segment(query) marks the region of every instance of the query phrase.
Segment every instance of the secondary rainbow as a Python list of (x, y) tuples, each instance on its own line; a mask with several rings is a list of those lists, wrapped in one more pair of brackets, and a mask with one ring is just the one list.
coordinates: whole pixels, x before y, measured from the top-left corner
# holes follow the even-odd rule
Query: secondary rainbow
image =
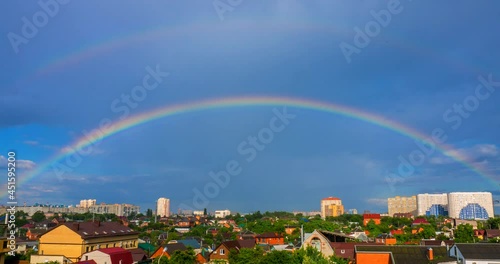
[[(184, 114), (192, 112), (214, 109), (238, 107), (277, 106), (285, 106), (293, 108), (298, 108), (330, 113), (355, 119), (388, 129), (404, 136), (417, 140), (428, 142), (427, 136), (411, 128), (373, 113), (342, 105), (319, 101), (300, 98), (286, 97), (252, 96), (254, 97), (232, 97), (202, 100), (180, 104), (176, 104), (163, 107), (147, 112), (135, 115), (123, 120), (114, 123), (106, 127), (97, 129), (95, 132), (85, 137), (80, 138), (60, 152), (40, 165), (34, 170), (27, 174), (19, 183), (23, 183), (45, 171), (61, 160), (74, 154), (77, 155), (86, 147), (90, 147), (97, 142), (125, 130), (159, 119), (171, 116)], [(467, 157), (461, 155), (455, 149), (448, 145), (440, 144), (436, 144), (436, 148), (446, 155), (463, 164), (470, 169), (486, 179), (490, 180), (490, 177), (480, 168), (469, 162)]]
[[(37, 77), (56, 72), (77, 64), (94, 57), (114, 51), (131, 44), (150, 41), (158, 41), (160, 38), (173, 36), (178, 39), (180, 34), (185, 34), (189, 35), (217, 30), (229, 30), (238, 31), (252, 29), (265, 30), (286, 31), (319, 32), (326, 35), (331, 34), (331, 35), (340, 36), (347, 41), (352, 39), (356, 33), (350, 28), (339, 28), (332, 25), (313, 23), (279, 24), (262, 21), (259, 25), (253, 21), (249, 22), (224, 24), (210, 24), (202, 23), (183, 26), (164, 26), (151, 29), (146, 29), (128, 34), (113, 37), (99, 41), (87, 46), (81, 47), (69, 53), (52, 58), (38, 67), (32, 75), (26, 80), (33, 80)], [(480, 74), (482, 70), (463, 64), (463, 62), (450, 57), (445, 57), (440, 53), (406, 41), (402, 38), (397, 38), (386, 36), (384, 45), (417, 55), (426, 57), (436, 62), (458, 70), (462, 72)]]

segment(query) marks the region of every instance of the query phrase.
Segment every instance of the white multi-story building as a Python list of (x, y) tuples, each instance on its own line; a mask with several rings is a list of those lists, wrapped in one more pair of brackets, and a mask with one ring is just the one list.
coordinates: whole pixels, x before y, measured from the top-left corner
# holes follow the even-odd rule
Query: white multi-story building
[(193, 211), (193, 215), (196, 216), (203, 216), (204, 215), (204, 211)]
[(492, 193), (488, 192), (453, 192), (448, 194), (448, 206), (449, 216), (453, 218), (466, 219), (487, 219), (494, 216), (493, 200)]
[(162, 198), (164, 197), (157, 199), (157, 207), (156, 214), (161, 217), (169, 217), (170, 215), (170, 200), (167, 198)]
[(128, 216), (132, 214), (133, 213), (138, 214), (140, 211), (140, 207), (138, 206), (133, 205), (129, 204), (108, 204), (103, 203), (94, 205), (88, 207), (88, 211), (92, 213), (101, 214), (114, 214), (118, 216)]
[(215, 218), (225, 218), (227, 216), (231, 215), (231, 211), (226, 209), (227, 210), (216, 210), (215, 213)]
[(448, 215), (448, 196), (446, 193), (438, 194), (430, 194), (427, 193), (423, 194), (417, 194), (417, 215), (422, 216), (426, 215), (428, 216), (432, 215), (437, 216), (441, 215), (445, 216)]

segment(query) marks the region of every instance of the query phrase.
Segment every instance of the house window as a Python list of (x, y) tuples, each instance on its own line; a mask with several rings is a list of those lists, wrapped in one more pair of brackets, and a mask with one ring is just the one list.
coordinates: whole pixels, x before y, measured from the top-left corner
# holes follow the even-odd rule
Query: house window
[(88, 256), (85, 256), (85, 260), (88, 260)]
[(224, 249), (220, 249), (220, 255), (225, 255), (225, 250)]

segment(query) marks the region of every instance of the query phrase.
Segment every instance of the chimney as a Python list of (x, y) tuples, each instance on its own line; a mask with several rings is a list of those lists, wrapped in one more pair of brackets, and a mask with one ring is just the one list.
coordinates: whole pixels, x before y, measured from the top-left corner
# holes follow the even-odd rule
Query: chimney
[(77, 232), (79, 229), (79, 223), (73, 223), (73, 230), (74, 228)]
[(432, 248), (428, 248), (427, 255), (428, 259), (432, 261), (433, 259), (433, 250)]

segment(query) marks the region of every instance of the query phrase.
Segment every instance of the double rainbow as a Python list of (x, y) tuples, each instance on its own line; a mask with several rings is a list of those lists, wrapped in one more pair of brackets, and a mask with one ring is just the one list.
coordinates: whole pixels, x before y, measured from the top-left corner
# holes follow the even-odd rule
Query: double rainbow
[[(29, 172), (20, 182), (24, 183), (44, 172), (54, 164), (65, 158), (78, 152), (87, 147), (91, 146), (97, 142), (125, 130), (163, 118), (193, 112), (213, 109), (243, 107), (272, 106), (284, 106), (319, 111), (343, 116), (355, 119), (375, 125), (392, 131), (415, 140), (431, 143), (427, 136), (411, 128), (373, 113), (342, 105), (319, 101), (300, 98), (284, 97), (254, 96), (252, 97), (232, 97), (212, 99), (196, 101), (182, 104), (177, 104), (163, 107), (144, 113), (135, 115), (112, 124), (85, 137), (80, 138), (67, 147), (65, 149), (38, 166), (34, 170)], [(468, 158), (450, 146), (445, 144), (436, 144), (436, 149), (440, 151), (447, 156), (454, 159), (484, 178), (493, 182), (488, 175), (482, 168), (470, 162)]]

